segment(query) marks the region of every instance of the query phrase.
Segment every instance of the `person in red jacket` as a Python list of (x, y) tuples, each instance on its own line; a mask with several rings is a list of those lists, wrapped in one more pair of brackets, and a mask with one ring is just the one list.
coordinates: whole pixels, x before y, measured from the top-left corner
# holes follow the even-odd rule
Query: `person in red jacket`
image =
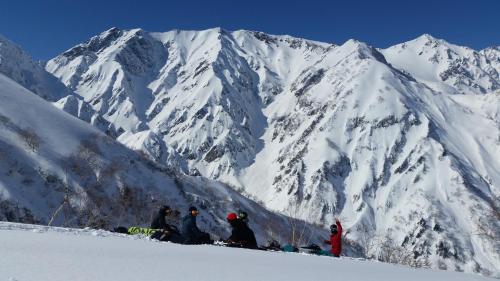
[(340, 222), (339, 219), (336, 219), (336, 224), (332, 224), (330, 227), (331, 233), (330, 238), (331, 239), (323, 241), (327, 244), (331, 244), (331, 252), (333, 256), (338, 257), (339, 257), (341, 253), (342, 243), (342, 227)]

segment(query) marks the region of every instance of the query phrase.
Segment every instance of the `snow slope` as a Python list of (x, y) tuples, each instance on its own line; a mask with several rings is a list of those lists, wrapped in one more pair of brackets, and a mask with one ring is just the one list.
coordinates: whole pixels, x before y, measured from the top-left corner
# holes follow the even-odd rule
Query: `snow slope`
[(425, 34), (411, 41), (396, 45), (381, 51), (390, 63), (397, 67), (410, 73), (416, 78), (424, 82), (439, 91), (472, 94), (484, 94), (500, 90), (499, 74), (500, 70), (499, 62), (500, 60), (498, 48), (488, 48), (479, 52), (470, 48), (451, 44), (443, 40), (435, 38), (427, 34)]
[(43, 98), (50, 101), (55, 101), (72, 93), (67, 88), (67, 87), (51, 74), (44, 69), (43, 65), (32, 60), (31, 56), (29, 55), (19, 46), (0, 35), (0, 72), (9, 77)]
[(54, 103), (57, 107), (91, 124), (95, 127), (111, 136), (116, 137), (117, 131), (114, 126), (100, 115), (88, 104), (76, 95), (60, 81), (50, 73), (45, 70), (42, 62), (37, 62), (32, 59), (30, 55), (23, 51), (21, 47), (10, 41), (0, 36), (0, 72), (44, 99)]
[[(290, 238), (290, 225), (294, 220), (271, 212), (223, 184), (198, 177), (186, 176), (156, 164), (117, 142), (86, 123), (58, 109), (0, 73), (0, 182), (0, 219), (4, 220), (79, 227), (89, 226), (109, 229), (119, 225), (132, 226), (148, 226), (160, 205), (168, 204), (183, 214), (191, 204), (201, 209), (200, 225), (215, 238), (229, 236), (229, 227), (225, 219), (226, 213), (240, 209), (248, 211), (251, 225), (255, 230), (260, 244), (265, 244), (271, 236), (286, 244)], [(301, 223), (313, 242), (326, 236), (324, 230)]]
[(409, 259), (438, 268), (482, 272), (486, 274), (500, 271), (500, 221), (494, 215), (500, 207), (500, 105), (498, 48), (489, 48), (479, 52), (424, 35), (412, 41), (383, 50), (378, 50), (362, 42), (351, 40), (339, 45), (243, 30), (231, 32), (218, 28), (200, 31), (172, 31), (153, 34), (140, 29), (124, 30), (113, 28), (67, 51), (48, 62), (46, 68), (88, 103), (107, 120), (124, 131), (117, 139), (127, 146), (141, 150), (157, 162), (180, 170), (187, 174), (206, 177), (224, 182), (270, 209), (311, 222), (329, 225), (337, 215), (342, 217), (350, 238), (359, 243), (367, 256), (388, 260), (383, 245), (403, 249)]
[(88, 229), (80, 230), (5, 223), (0, 223), (0, 279), (14, 281), (101, 280), (112, 281), (141, 280), (145, 281), (160, 280), (182, 280), (186, 281), (215, 280), (219, 281), (230, 280), (284, 280), (288, 281), (299, 280), (364, 280), (377, 281), (406, 280), (411, 281), (415, 280), (466, 281), (494, 280), (477, 275), (424, 269), (411, 269), (406, 267), (348, 258), (321, 257), (302, 254), (257, 251), (204, 245), (200, 246), (192, 246), (158, 242), (140, 238), (114, 234), (104, 231)]

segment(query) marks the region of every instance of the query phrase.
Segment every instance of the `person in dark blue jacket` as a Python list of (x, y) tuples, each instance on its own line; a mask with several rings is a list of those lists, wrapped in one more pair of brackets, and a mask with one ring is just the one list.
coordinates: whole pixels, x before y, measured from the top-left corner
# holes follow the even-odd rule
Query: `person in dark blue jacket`
[(196, 207), (190, 207), (189, 212), (182, 220), (182, 226), (181, 233), (184, 238), (184, 244), (210, 244), (213, 242), (211, 239), (209, 234), (202, 231), (197, 227), (196, 222), (196, 218), (199, 213)]

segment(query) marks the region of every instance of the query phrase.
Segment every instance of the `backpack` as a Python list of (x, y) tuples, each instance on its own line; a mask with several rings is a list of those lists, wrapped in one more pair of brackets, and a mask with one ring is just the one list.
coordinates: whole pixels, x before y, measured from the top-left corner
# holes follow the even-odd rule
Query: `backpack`
[(149, 236), (153, 234), (158, 230), (156, 229), (147, 228), (137, 227), (132, 227), (128, 228), (128, 233), (132, 235), (141, 234), (147, 235)]

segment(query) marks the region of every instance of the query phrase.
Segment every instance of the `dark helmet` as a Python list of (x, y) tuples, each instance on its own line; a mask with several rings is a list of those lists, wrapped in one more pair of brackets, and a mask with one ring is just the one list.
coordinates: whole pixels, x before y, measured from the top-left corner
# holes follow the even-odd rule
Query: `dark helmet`
[(268, 247), (281, 248), (281, 247), (280, 243), (276, 240), (274, 239), (272, 239), (268, 241)]
[(167, 212), (171, 212), (171, 210), (170, 206), (166, 205), (162, 205), (164, 206), (160, 207), (159, 212), (161, 214), (166, 214)]
[(198, 211), (198, 209), (196, 207), (192, 206), (190, 207), (189, 208), (189, 212), (191, 213), (193, 211)]
[(336, 224), (332, 224), (330, 227), (330, 231), (333, 233), (336, 233), (338, 231), (337, 226)]
[(238, 213), (238, 218), (242, 221), (247, 222), (248, 220), (248, 214), (245, 212), (241, 210), (239, 210)]

